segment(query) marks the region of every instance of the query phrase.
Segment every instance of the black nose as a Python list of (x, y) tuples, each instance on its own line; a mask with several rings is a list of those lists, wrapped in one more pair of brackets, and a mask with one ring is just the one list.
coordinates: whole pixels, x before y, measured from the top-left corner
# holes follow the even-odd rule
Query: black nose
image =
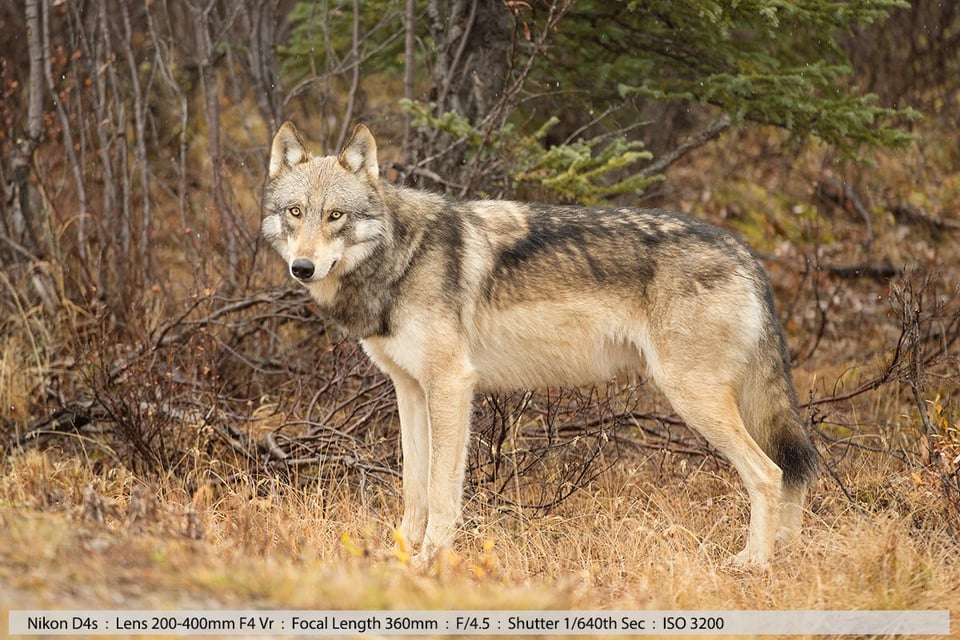
[(307, 280), (311, 278), (315, 271), (314, 265), (310, 260), (299, 258), (293, 261), (290, 268), (292, 275), (299, 280)]

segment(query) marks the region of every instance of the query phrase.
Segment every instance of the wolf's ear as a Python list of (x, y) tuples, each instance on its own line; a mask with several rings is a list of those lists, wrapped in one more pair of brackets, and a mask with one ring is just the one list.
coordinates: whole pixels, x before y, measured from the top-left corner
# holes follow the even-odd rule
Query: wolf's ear
[(306, 149), (299, 132), (292, 122), (286, 120), (280, 128), (274, 138), (272, 145), (269, 164), (269, 178), (273, 179), (286, 168), (290, 168), (309, 159), (309, 154)]
[(355, 173), (365, 171), (370, 180), (374, 182), (378, 180), (379, 171), (376, 142), (370, 130), (363, 124), (357, 124), (349, 140), (339, 155), (338, 159), (340, 164), (346, 169)]

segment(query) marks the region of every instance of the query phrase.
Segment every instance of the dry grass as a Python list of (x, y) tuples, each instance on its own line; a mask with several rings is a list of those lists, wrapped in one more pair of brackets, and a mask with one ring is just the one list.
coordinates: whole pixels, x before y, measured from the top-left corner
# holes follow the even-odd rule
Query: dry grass
[(503, 515), (479, 500), (469, 503), (460, 545), (428, 571), (411, 569), (388, 534), (400, 511), (395, 497), (378, 491), (358, 492), (342, 484), (318, 483), (299, 490), (279, 483), (253, 491), (254, 483), (189, 494), (173, 480), (149, 487), (123, 468), (94, 473), (84, 461), (51, 453), (29, 452), (6, 458), (0, 471), (0, 526), (5, 531), (0, 556), (0, 595), (7, 607), (180, 608), (445, 608), (538, 609), (950, 609), (955, 619), (960, 613), (960, 542), (933, 518), (918, 518), (909, 503), (929, 503), (930, 496), (895, 465), (877, 466), (877, 459), (850, 460), (845, 466), (846, 481), (866, 492), (873, 488), (901, 486), (902, 505), (878, 498), (855, 507), (825, 478), (815, 489), (802, 540), (779, 553), (769, 570), (734, 571), (723, 563), (742, 541), (747, 506), (736, 479), (725, 473), (673, 467), (665, 477), (648, 463), (624, 461), (547, 514)]

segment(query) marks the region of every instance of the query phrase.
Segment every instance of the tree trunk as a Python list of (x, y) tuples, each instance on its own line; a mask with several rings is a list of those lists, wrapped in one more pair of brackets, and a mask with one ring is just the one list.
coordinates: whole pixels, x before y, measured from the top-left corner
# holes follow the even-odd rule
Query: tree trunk
[(11, 179), (4, 195), (9, 207), (4, 206), (3, 233), (8, 242), (3, 254), (9, 254), (12, 260), (22, 259), (32, 254), (44, 254), (44, 243), (38, 230), (45, 228), (42, 218), (44, 214), (42, 207), (34, 207), (31, 198), (30, 172), (34, 153), (40, 141), (43, 131), (42, 126), (44, 74), (44, 53), (41, 41), (41, 8), (38, 0), (25, 0), (26, 37), (29, 54), (29, 81), (26, 130), (12, 148), (9, 161)]

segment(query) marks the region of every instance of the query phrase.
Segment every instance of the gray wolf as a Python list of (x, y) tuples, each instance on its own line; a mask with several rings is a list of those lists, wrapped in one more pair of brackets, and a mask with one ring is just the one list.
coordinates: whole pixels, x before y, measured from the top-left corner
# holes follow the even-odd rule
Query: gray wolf
[(360, 340), (367, 354), (393, 380), (401, 425), (404, 508), (399, 532), (419, 551), (415, 559), (422, 562), (453, 541), (460, 516), (471, 402), (475, 392), (607, 381), (621, 369), (642, 368), (665, 395), (676, 412), (729, 460), (744, 482), (752, 506), (746, 546), (733, 560), (740, 563), (767, 563), (778, 535), (793, 538), (799, 529), (806, 490), (815, 472), (816, 452), (802, 426), (782, 330), (777, 319), (769, 282), (750, 250), (723, 229), (668, 211), (486, 201), (456, 202), (432, 193), (392, 185), (380, 176), (375, 138), (361, 123), (338, 156), (313, 157), (294, 125), (287, 121), (274, 136), (263, 198), (262, 234), (286, 262), (291, 276), (310, 291), (323, 312)]

